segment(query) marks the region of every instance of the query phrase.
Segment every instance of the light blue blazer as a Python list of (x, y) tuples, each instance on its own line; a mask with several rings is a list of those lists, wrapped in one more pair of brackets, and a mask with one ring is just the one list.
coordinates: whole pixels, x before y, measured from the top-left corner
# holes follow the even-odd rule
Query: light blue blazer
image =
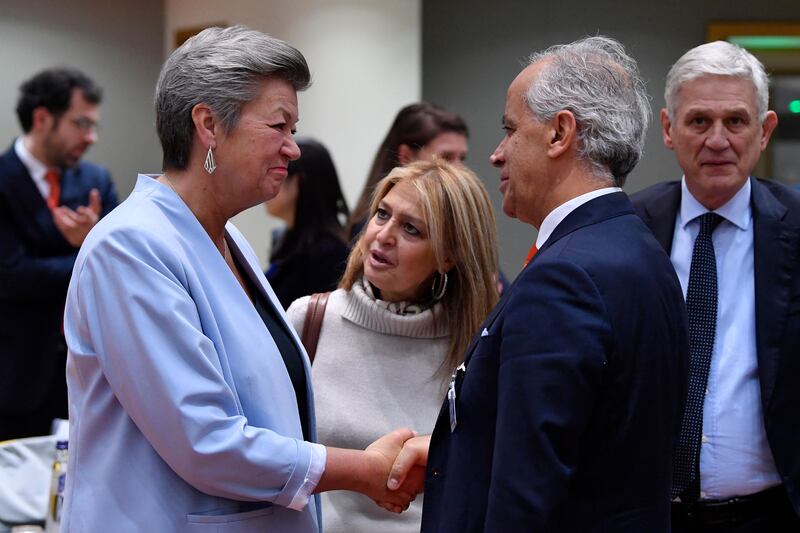
[[(69, 348), (67, 371), (70, 417), (70, 454), (62, 527), (64, 532), (319, 532), (319, 503), (313, 496), (300, 511), (287, 508), (307, 486), (313, 456), (319, 464), (319, 449), (304, 441), (295, 394), (282, 357), (259, 315), (197, 219), (171, 189), (141, 174), (132, 195), (93, 229), (78, 255), (69, 289), (65, 317), (65, 332)], [(311, 383), (308, 360), (301, 344), (262, 273), (253, 250), (232, 224), (227, 224), (227, 237), (232, 251), (256, 285), (272, 301), (305, 358), (306, 382)], [(314, 401), (308, 388), (310, 438), (315, 440)]]

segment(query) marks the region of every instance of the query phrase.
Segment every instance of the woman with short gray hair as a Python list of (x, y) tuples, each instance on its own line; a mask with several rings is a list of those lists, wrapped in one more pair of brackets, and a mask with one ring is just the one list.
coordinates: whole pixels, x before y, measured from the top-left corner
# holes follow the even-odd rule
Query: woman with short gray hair
[(92, 230), (80, 251), (69, 290), (64, 329), (69, 347), (67, 374), (70, 399), (70, 463), (61, 531), (204, 531), (227, 532), (259, 531), (318, 532), (321, 522), (316, 492), (334, 489), (358, 490), (396, 513), (406, 507), (421, 484), (421, 479), (395, 493), (385, 490), (390, 465), (411, 430), (395, 430), (362, 451), (327, 448), (317, 444), (307, 356), (261, 271), (256, 255), (229, 218), (276, 195), (287, 174), (288, 163), (301, 155), (293, 137), (298, 117), (297, 93), (311, 84), (305, 58), (288, 43), (239, 26), (207, 29), (186, 42), (165, 61), (156, 89), (157, 130), (164, 152), (164, 173), (140, 176), (130, 197)]

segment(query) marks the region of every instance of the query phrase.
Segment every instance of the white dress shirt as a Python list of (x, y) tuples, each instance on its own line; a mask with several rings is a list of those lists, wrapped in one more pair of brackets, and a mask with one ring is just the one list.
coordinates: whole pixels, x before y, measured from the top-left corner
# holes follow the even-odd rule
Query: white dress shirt
[[(750, 202), (751, 186), (749, 179), (732, 199), (713, 212), (724, 217), (712, 235), (716, 260), (718, 291), (717, 324), (703, 412), (703, 429), (700, 455), (701, 499), (722, 499), (755, 493), (779, 484), (780, 479), (767, 441), (763, 418), (758, 369), (755, 326), (755, 311), (753, 221)], [(684, 177), (682, 184), (681, 206), (676, 218), (671, 257), (685, 296), (687, 291), (694, 242), (699, 230), (698, 217), (709, 211), (689, 193)]]
[(540, 250), (557, 226), (573, 211), (585, 203), (593, 199), (604, 195), (623, 191), (618, 187), (607, 187), (592, 191), (576, 197), (564, 203), (557, 207), (547, 215), (540, 226), (536, 241), (536, 248)]
[(18, 137), (15, 142), (14, 147), (16, 154), (28, 171), (34, 183), (46, 201), (50, 193), (50, 186), (45, 177), (48, 167), (33, 156), (27, 148), (25, 147), (23, 137)]

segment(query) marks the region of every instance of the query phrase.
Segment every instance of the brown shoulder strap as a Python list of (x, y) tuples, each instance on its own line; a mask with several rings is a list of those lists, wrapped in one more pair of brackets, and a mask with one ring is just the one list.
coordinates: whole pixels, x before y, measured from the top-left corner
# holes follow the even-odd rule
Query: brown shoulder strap
[(312, 294), (307, 309), (301, 339), (312, 364), (314, 360), (326, 306), (330, 292)]

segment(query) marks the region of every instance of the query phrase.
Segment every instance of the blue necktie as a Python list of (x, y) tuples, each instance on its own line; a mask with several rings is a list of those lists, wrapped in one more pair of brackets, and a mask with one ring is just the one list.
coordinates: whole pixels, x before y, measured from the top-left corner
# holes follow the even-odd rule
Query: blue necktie
[(716, 264), (712, 233), (723, 218), (715, 213), (709, 212), (699, 217), (700, 229), (695, 241), (692, 255), (686, 301), (689, 327), (690, 358), (688, 391), (673, 468), (671, 498), (680, 497), (683, 502), (697, 501), (700, 490), (699, 459), (703, 417), (703, 407), (715, 337), (718, 293)]

